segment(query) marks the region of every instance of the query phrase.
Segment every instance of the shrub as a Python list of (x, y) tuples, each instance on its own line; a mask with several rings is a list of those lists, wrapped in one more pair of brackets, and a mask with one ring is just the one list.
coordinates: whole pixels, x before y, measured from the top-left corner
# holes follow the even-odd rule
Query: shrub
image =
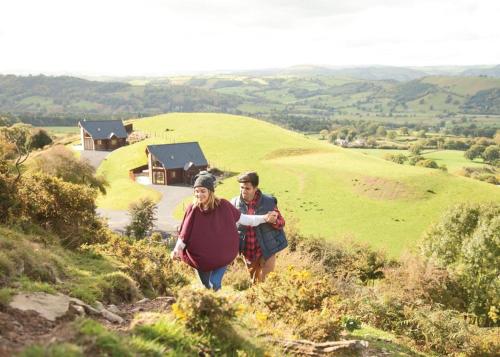
[(325, 239), (317, 238), (309, 238), (303, 240), (300, 246), (301, 252), (308, 254), (315, 260), (321, 263), (326, 272), (339, 279), (345, 280), (358, 279), (364, 282), (384, 277), (382, 268), (389, 263), (383, 253), (378, 251), (373, 251), (368, 245), (352, 241), (340, 242), (326, 241)]
[(96, 191), (83, 186), (65, 182), (58, 178), (40, 174), (35, 174), (25, 178), (19, 183), (18, 196), (21, 207), (20, 221), (29, 224), (34, 223), (57, 234), (64, 245), (70, 248), (75, 248), (85, 243), (103, 242), (108, 238), (101, 222), (98, 218), (95, 211), (95, 207)]
[(464, 319), (462, 315), (452, 310), (447, 310), (433, 309), (427, 306), (417, 309), (412, 312), (410, 319), (406, 322), (407, 326), (413, 326), (413, 328), (406, 329), (405, 334), (413, 339), (417, 344), (422, 346), (426, 349), (447, 355), (457, 354), (468, 350), (473, 334), (470, 330), (475, 328), (468, 324)]
[(483, 328), (478, 330), (476, 334), (472, 336), (471, 341), (471, 346), (468, 355), (473, 356), (491, 357), (495, 357), (500, 355), (500, 328), (493, 328), (487, 329)]
[(419, 162), (423, 160), (425, 160), (425, 158), (421, 156), (417, 155), (410, 157), (409, 162), (410, 165), (414, 166)]
[(114, 272), (103, 275), (100, 284), (101, 291), (103, 292), (103, 296), (104, 302), (109, 303), (116, 304), (124, 302), (132, 302), (141, 296), (137, 286), (136, 282), (129, 276), (122, 272)]
[(408, 160), (408, 157), (406, 155), (402, 154), (386, 154), (384, 157), (385, 160), (391, 161), (398, 164), (404, 164), (404, 162)]
[(183, 322), (190, 331), (211, 336), (216, 336), (229, 327), (231, 322), (236, 316), (236, 308), (225, 297), (221, 296), (210, 290), (206, 289), (198, 289), (194, 290), (188, 287), (186, 287), (179, 292), (179, 299), (172, 307), (174, 313), (177, 319)]
[(420, 161), (416, 162), (416, 166), (420, 166), (421, 167), (437, 169), (438, 167), (437, 163), (434, 161), (430, 159), (426, 159), (422, 160), (418, 160)]
[(337, 312), (336, 306), (331, 298), (335, 296), (335, 289), (331, 280), (326, 277), (316, 277), (306, 270), (297, 271), (294, 267), (289, 267), (286, 271), (279, 274), (273, 273), (269, 274), (266, 281), (253, 287), (248, 293), (247, 298), (251, 306), (256, 309), (256, 315), (268, 316), (273, 321), (279, 321), (289, 326), (295, 335), (301, 338), (323, 341), (337, 338), (342, 328), (341, 319), (341, 314)]
[(425, 235), (421, 248), (424, 255), (456, 277), (461, 286), (465, 291), (466, 308), (468, 312), (476, 314), (481, 325), (488, 325), (496, 323), (488, 314), (491, 308), (500, 305), (500, 283), (498, 279), (500, 272), (500, 204), (496, 203), (484, 204), (460, 204), (448, 210), (439, 223), (433, 226)]
[(170, 252), (164, 245), (146, 240), (135, 241), (114, 235), (112, 235), (107, 243), (90, 246), (85, 246), (84, 249), (100, 254), (110, 255), (116, 258), (121, 264), (125, 273), (138, 283), (143, 293), (149, 296), (160, 295), (164, 295), (188, 283), (188, 268), (184, 264), (173, 261), (170, 257)]
[(129, 214), (131, 217), (131, 223), (126, 227), (127, 235), (132, 236), (137, 239), (142, 239), (153, 229), (156, 218), (156, 214), (157, 206), (151, 199), (147, 198), (143, 198), (138, 201), (131, 204), (129, 208)]
[(106, 192), (107, 181), (102, 176), (96, 177), (95, 174), (96, 170), (88, 161), (77, 158), (73, 153), (73, 152), (62, 145), (57, 145), (49, 150), (38, 155), (35, 160), (35, 169), (50, 176), (58, 177), (65, 181), (90, 187), (90, 188), (97, 189), (103, 194), (107, 193)]

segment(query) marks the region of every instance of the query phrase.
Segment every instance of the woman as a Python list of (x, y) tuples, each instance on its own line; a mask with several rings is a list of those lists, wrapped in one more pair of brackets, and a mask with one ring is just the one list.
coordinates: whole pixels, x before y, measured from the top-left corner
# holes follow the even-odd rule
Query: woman
[(214, 193), (214, 186), (215, 178), (210, 174), (201, 174), (196, 177), (194, 185), (194, 201), (186, 210), (181, 226), (178, 240), (172, 254), (173, 258), (181, 259), (197, 270), (200, 279), (205, 287), (217, 290), (221, 288), (222, 279), (227, 267), (235, 258), (239, 251), (239, 237), (236, 227), (236, 223), (251, 226), (257, 226), (272, 219), (276, 213), (271, 211), (264, 215), (244, 215), (227, 200), (217, 198)]

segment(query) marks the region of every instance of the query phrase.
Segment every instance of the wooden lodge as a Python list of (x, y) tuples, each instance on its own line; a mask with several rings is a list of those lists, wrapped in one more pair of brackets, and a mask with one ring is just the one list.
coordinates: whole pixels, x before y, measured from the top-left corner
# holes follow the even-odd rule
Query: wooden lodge
[(192, 185), (194, 177), (199, 172), (208, 168), (208, 163), (204, 155), (198, 142), (187, 142), (185, 143), (155, 145), (148, 145), (145, 152), (148, 156), (148, 166), (149, 176), (152, 184), (168, 185), (175, 184), (185, 184)]
[(127, 140), (128, 136), (132, 131), (132, 124), (124, 125), (121, 120), (106, 120), (102, 121), (81, 121), (77, 124), (80, 128), (80, 133), (82, 145), (84, 150), (111, 151), (123, 146), (127, 145)]

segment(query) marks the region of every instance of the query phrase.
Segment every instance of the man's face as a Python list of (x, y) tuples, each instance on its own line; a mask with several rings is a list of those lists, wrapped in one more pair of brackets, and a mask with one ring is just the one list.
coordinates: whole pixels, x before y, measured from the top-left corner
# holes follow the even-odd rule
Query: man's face
[(243, 182), (245, 183), (240, 183), (240, 194), (244, 201), (248, 202), (252, 200), (253, 199), (258, 188), (253, 186), (250, 182)]

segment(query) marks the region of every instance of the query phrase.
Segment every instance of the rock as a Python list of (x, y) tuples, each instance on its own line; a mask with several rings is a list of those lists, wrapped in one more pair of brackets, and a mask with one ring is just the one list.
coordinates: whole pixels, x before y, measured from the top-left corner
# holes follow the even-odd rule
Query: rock
[(100, 313), (105, 319), (113, 323), (115, 323), (120, 324), (124, 322), (124, 319), (121, 317), (105, 309), (102, 309)]
[(104, 305), (101, 302), (97, 301), (96, 300), (95, 305), (96, 309), (99, 311), (101, 311), (105, 309)]
[(320, 343), (315, 343), (311, 341), (303, 340), (274, 340), (284, 347), (284, 352), (299, 355), (319, 356), (326, 355), (357, 355), (359, 351), (368, 348), (368, 342), (361, 340), (352, 340), (332, 341)]
[(75, 309), (75, 311), (76, 311), (78, 315), (83, 316), (85, 315), (85, 311), (84, 307), (83, 307), (79, 305), (72, 305), (73, 309)]
[(144, 298), (136, 302), (136, 304), (142, 304), (147, 302), (151, 300), (148, 298)]
[(165, 296), (161, 296), (156, 298), (155, 297), (154, 301), (165, 301), (167, 303), (172, 304), (176, 301), (175, 297)]
[(129, 311), (133, 313), (134, 313), (146, 310), (142, 307), (138, 306), (139, 307), (134, 307), (134, 308)]
[(70, 299), (68, 296), (61, 294), (50, 294), (42, 292), (36, 292), (34, 293), (24, 293), (15, 295), (9, 305), (12, 308), (24, 311), (32, 310), (36, 312), (41, 316), (50, 321), (54, 321), (58, 318), (67, 314), (70, 306)]
[(118, 315), (122, 314), (122, 311), (115, 305), (112, 304), (108, 305), (106, 309), (111, 312)]

